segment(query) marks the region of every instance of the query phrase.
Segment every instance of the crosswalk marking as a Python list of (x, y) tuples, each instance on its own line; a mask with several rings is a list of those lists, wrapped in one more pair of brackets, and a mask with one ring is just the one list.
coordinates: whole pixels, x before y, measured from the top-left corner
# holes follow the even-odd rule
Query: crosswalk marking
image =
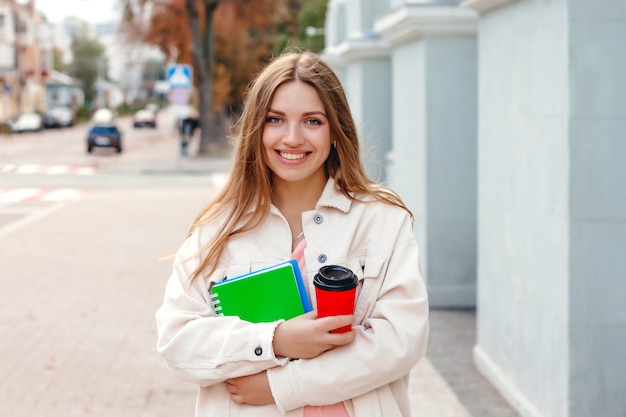
[(19, 203), (32, 201), (53, 202), (59, 202), (71, 200), (84, 194), (87, 191), (83, 190), (70, 188), (53, 189), (37, 188), (26, 188), (0, 188), (0, 207)]
[(41, 196), (41, 201), (56, 202), (70, 200), (75, 198), (84, 193), (85, 192), (78, 189), (63, 188), (63, 189), (52, 190), (45, 193)]
[(20, 188), (18, 189), (10, 189), (6, 190), (4, 189), (0, 189), (0, 203), (15, 203), (26, 200), (40, 193), (41, 190), (37, 188)]
[(72, 175), (93, 175), (97, 172), (93, 166), (78, 166), (61, 164), (57, 165), (31, 164), (0, 164), (0, 173), (23, 174), (34, 174), (57, 175), (67, 174)]

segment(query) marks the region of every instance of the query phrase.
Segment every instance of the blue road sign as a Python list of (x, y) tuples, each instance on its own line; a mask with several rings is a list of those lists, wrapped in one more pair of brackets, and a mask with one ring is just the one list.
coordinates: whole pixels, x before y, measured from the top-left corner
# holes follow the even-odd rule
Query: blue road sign
[(172, 64), (167, 66), (167, 80), (171, 88), (178, 88), (191, 89), (193, 84), (192, 71), (192, 66), (185, 64)]

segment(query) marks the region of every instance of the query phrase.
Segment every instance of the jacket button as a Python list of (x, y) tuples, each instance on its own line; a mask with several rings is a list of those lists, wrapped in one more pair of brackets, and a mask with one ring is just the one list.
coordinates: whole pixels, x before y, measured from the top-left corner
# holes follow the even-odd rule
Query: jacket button
[(321, 224), (323, 221), (324, 220), (322, 215), (320, 214), (316, 214), (313, 219), (316, 224)]
[(320, 254), (318, 257), (318, 262), (321, 263), (325, 263), (327, 259), (327, 256), (324, 254)]
[(261, 356), (263, 352), (263, 349), (260, 347), (256, 347), (254, 351), (254, 352), (256, 356)]

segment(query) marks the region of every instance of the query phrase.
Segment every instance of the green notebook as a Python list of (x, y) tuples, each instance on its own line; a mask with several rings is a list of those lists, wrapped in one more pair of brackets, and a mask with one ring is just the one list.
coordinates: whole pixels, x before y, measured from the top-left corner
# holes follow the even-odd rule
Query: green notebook
[(215, 283), (211, 290), (212, 302), (219, 316), (237, 316), (243, 320), (256, 323), (263, 322), (270, 322), (282, 319), (287, 320), (312, 310), (298, 265), (297, 261), (291, 260), (273, 266)]

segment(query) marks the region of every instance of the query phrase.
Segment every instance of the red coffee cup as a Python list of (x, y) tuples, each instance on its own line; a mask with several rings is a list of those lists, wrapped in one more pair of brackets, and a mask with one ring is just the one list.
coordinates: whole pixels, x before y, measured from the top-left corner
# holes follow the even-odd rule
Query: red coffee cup
[[(350, 269), (336, 265), (328, 265), (320, 268), (312, 281), (315, 287), (317, 311), (319, 318), (328, 316), (353, 314), (354, 310), (356, 292), (356, 288), (358, 284), (358, 278)], [(339, 333), (346, 332), (351, 330), (351, 324), (337, 329), (332, 330), (331, 333)]]

